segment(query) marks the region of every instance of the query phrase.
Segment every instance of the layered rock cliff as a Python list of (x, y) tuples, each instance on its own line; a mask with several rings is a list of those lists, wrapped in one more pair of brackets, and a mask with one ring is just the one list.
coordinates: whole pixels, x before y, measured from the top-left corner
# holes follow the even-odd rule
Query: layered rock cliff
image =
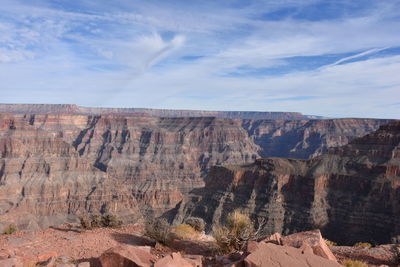
[(398, 121), (381, 127), (375, 132), (354, 140), (347, 145), (330, 149), (328, 153), (309, 160), (275, 158), (259, 159), (252, 164), (237, 166), (222, 166), (212, 168), (205, 180), (206, 184), (204, 188), (194, 189), (176, 208), (164, 215), (178, 222), (189, 216), (203, 217), (209, 224), (221, 222), (227, 213), (238, 208), (249, 214), (257, 222), (264, 221), (263, 229), (267, 233), (281, 232), (285, 234), (319, 227), (328, 239), (346, 244), (353, 244), (360, 241), (379, 243), (398, 242), (400, 234), (400, 122)]
[(143, 116), (162, 117), (169, 117), (173, 118), (178, 117), (211, 117), (237, 119), (252, 119), (291, 120), (314, 119), (321, 119), (325, 117), (310, 115), (304, 115), (298, 112), (267, 112), (245, 111), (216, 111), (194, 110), (183, 110), (161, 109), (137, 108), (106, 108), (84, 107), (71, 104), (0, 104), (0, 112), (4, 112), (22, 114), (66, 114), (89, 115), (103, 115), (107, 114), (128, 115), (132, 115), (139, 114)]
[[(259, 121), (208, 117), (176, 118), (162, 118), (139, 115), (91, 115), (59, 114), (0, 114), (0, 225), (15, 221), (22, 228), (45, 227), (50, 224), (55, 225), (73, 215), (88, 212), (101, 212), (110, 211), (129, 219), (130, 215), (152, 214), (158, 215), (175, 206), (191, 189), (204, 186), (204, 178), (211, 166), (225, 164), (237, 164), (250, 163), (262, 155), (275, 156), (281, 153), (295, 157), (308, 157), (329, 147), (344, 144), (353, 139), (377, 128), (388, 120), (361, 119), (284, 121), (268, 120)], [(286, 140), (291, 140), (290, 145), (284, 145)], [(318, 136), (318, 138), (306, 138), (309, 136)]]

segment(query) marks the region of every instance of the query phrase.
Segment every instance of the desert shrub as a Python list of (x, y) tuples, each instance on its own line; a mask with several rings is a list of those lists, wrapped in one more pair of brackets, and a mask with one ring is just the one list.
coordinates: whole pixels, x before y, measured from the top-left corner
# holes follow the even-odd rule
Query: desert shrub
[(121, 226), (123, 222), (116, 217), (115, 215), (109, 214), (105, 214), (101, 216), (101, 225), (104, 227), (109, 227), (114, 228), (119, 227)]
[(185, 224), (189, 225), (195, 230), (199, 232), (201, 232), (205, 230), (205, 223), (203, 219), (202, 218), (194, 217), (190, 217), (185, 220)]
[(344, 265), (346, 267), (367, 267), (369, 266), (365, 263), (361, 261), (347, 259), (343, 261), (342, 260), (342, 265)]
[(171, 227), (169, 223), (164, 219), (157, 218), (148, 221), (145, 226), (145, 235), (153, 239), (158, 242), (163, 244), (167, 244), (169, 240), (169, 236), (171, 231)]
[(122, 225), (122, 221), (118, 219), (115, 215), (107, 214), (101, 215), (93, 214), (89, 216), (83, 216), (79, 217), (81, 226), (84, 229), (91, 229), (101, 227), (113, 227), (111, 228), (119, 227)]
[(353, 247), (361, 247), (366, 248), (370, 248), (373, 246), (369, 243), (365, 242), (359, 242), (355, 244), (354, 243)]
[(9, 225), (4, 229), (3, 234), (9, 235), (15, 233), (17, 230), (17, 226), (15, 224), (11, 224)]
[(196, 238), (197, 235), (198, 237), (198, 232), (191, 226), (187, 224), (181, 224), (175, 227), (173, 232), (174, 232), (176, 238), (180, 240), (192, 240)]
[(337, 243), (333, 241), (326, 239), (324, 239), (325, 243), (329, 246), (337, 246)]
[(252, 236), (254, 229), (253, 224), (248, 216), (243, 214), (238, 211), (235, 211), (227, 215), (226, 225), (217, 225), (213, 228), (213, 232), (212, 234), (221, 249), (226, 252), (238, 251), (242, 249), (246, 243)]

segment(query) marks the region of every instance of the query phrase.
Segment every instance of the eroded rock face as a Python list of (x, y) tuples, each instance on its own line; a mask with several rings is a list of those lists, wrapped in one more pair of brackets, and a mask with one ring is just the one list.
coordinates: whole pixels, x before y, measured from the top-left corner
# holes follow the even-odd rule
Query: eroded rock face
[(256, 221), (265, 219), (264, 229), (266, 233), (271, 234), (277, 232), (287, 234), (303, 230), (319, 228), (328, 239), (344, 243), (353, 244), (360, 241), (366, 241), (372, 243), (390, 243), (400, 235), (400, 122), (395, 122), (381, 127), (378, 131), (353, 141), (348, 145), (330, 150), (327, 154), (308, 160), (285, 159), (277, 158), (261, 159), (250, 165), (217, 167), (213, 168), (205, 179), (206, 183), (205, 188), (194, 189), (175, 209), (165, 216), (172, 216), (177, 223), (188, 216), (203, 217), (210, 225), (222, 221), (226, 214), (236, 209), (242, 209)]
[[(159, 215), (175, 206), (191, 189), (204, 186), (204, 177), (213, 165), (228, 164), (232, 165), (254, 162), (255, 158), (265, 154), (274, 154), (278, 150), (267, 150), (278, 139), (278, 129), (282, 128), (281, 134), (286, 136), (289, 128), (303, 132), (310, 125), (318, 124), (318, 120), (293, 122), (273, 121), (264, 121), (259, 124), (255, 122), (236, 119), (225, 119), (209, 117), (179, 118), (163, 118), (144, 116), (139, 114), (121, 115), (77, 115), (76, 106), (65, 106), (66, 111), (62, 114), (55, 108), (49, 110), (45, 107), (39, 106), (45, 109), (45, 114), (0, 114), (0, 229), (11, 223), (16, 223), (20, 229), (32, 229), (56, 225), (70, 220), (76, 220), (76, 215), (92, 212), (111, 212), (129, 221), (133, 221), (142, 215)], [(386, 122), (385, 120), (362, 120), (353, 125), (350, 120), (334, 130), (340, 123), (323, 124), (310, 130), (319, 134), (321, 140), (327, 140), (331, 137), (343, 135), (343, 142), (369, 131)], [(337, 145), (342, 143), (331, 143), (323, 141), (309, 150), (303, 150), (302, 155), (309, 156), (323, 150), (315, 147)], [(304, 134), (296, 135), (288, 134), (299, 139), (295, 144), (304, 139)], [(27, 105), (26, 111), (32, 112), (39, 108)], [(270, 143), (256, 141), (271, 138)], [(358, 130), (346, 131), (355, 125)], [(288, 152), (294, 148), (289, 146), (284, 148)], [(330, 127), (326, 132), (323, 127)]]

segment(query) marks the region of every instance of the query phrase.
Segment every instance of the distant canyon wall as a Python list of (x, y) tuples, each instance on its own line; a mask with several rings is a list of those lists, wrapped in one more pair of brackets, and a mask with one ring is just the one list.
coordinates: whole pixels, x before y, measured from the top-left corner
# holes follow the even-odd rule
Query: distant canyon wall
[(362, 241), (376, 244), (400, 242), (400, 121), (379, 127), (377, 131), (352, 141), (348, 145), (330, 148), (328, 152), (320, 156), (307, 160), (276, 158), (259, 159), (253, 164), (213, 167), (205, 179), (206, 187), (194, 189), (172, 210), (164, 215), (177, 223), (182, 222), (186, 217), (193, 216), (204, 218), (209, 226), (222, 222), (228, 213), (237, 209), (250, 215), (254, 221), (264, 220), (263, 229), (266, 234), (278, 232), (285, 234), (319, 228), (327, 239), (349, 245)]
[(175, 206), (192, 189), (204, 186), (204, 178), (213, 165), (253, 163), (256, 158), (281, 155), (302, 158), (306, 158), (324, 151), (329, 147), (347, 144), (350, 140), (374, 130), (390, 120), (361, 119), (317, 120), (298, 120), (292, 121), (227, 119), (210, 117), (164, 118), (135, 115), (20, 114), (2, 113), (0, 117), (0, 227), (12, 222), (17, 223), (20, 228), (32, 229), (56, 225), (65, 221), (76, 219), (75, 215), (90, 212), (113, 212), (128, 220), (135, 220), (143, 215), (159, 215)]

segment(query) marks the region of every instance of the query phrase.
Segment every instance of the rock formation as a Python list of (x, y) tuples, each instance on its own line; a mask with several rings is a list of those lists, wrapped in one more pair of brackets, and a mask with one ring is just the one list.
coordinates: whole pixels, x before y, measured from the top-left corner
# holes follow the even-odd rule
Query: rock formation
[(172, 211), (166, 215), (174, 218), (177, 222), (188, 216), (203, 217), (210, 225), (220, 222), (226, 214), (236, 209), (240, 209), (249, 214), (256, 222), (264, 220), (263, 229), (270, 234), (277, 232), (287, 234), (302, 230), (319, 228), (328, 239), (344, 244), (353, 244), (359, 241), (367, 241), (371, 243), (389, 243), (398, 239), (400, 234), (400, 121), (379, 127), (377, 131), (355, 140), (344, 146), (332, 148), (326, 154), (307, 160), (275, 158), (259, 159), (252, 164), (237, 166), (218, 166), (213, 168), (205, 179), (206, 184), (204, 188), (195, 189)]
[(105, 108), (83, 107), (72, 104), (0, 104), (0, 112), (4, 112), (22, 114), (67, 114), (90, 115), (104, 115), (109, 114), (126, 115), (137, 115), (157, 117), (169, 117), (173, 118), (178, 117), (212, 117), (238, 119), (249, 119), (258, 120), (262, 119), (277, 120), (292, 120), (315, 119), (321, 119), (325, 117), (310, 115), (304, 115), (298, 112), (267, 112), (245, 111), (215, 111), (193, 110), (182, 110), (160, 109), (138, 108)]
[[(265, 119), (260, 121), (209, 117), (175, 118), (159, 118), (139, 114), (83, 115), (75, 114), (77, 106), (63, 105), (65, 112), (59, 112), (60, 107), (51, 105), (24, 105), (20, 107), (1, 105), (13, 113), (0, 113), (0, 230), (11, 223), (16, 223), (20, 229), (32, 229), (55, 225), (70, 220), (76, 220), (76, 215), (92, 212), (111, 212), (123, 217), (125, 221), (134, 220), (142, 215), (159, 215), (175, 206), (191, 189), (204, 186), (204, 178), (212, 165), (250, 163), (260, 156), (275, 156), (280, 153), (306, 158), (325, 150), (329, 147), (345, 144), (350, 140), (374, 130), (389, 120), (357, 119), (278, 121)], [(289, 146), (283, 145), (286, 139), (291, 141)], [(41, 113), (18, 114), (22, 111)], [(309, 136), (319, 136), (310, 140)]]

